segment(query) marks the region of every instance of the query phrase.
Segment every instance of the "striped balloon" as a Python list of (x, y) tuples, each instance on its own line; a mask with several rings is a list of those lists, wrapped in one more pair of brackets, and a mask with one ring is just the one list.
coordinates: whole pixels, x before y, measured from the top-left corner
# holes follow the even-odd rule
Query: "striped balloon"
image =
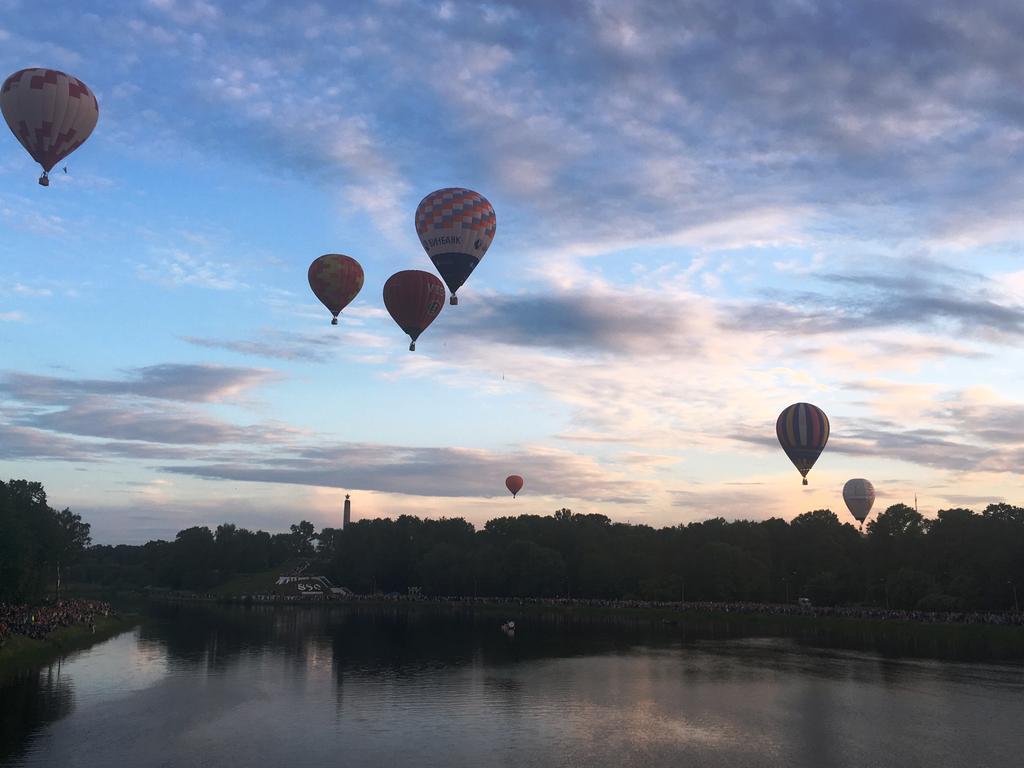
[(308, 269), (308, 281), (313, 292), (332, 314), (331, 325), (337, 325), (337, 316), (358, 294), (364, 284), (364, 274), (361, 265), (354, 259), (348, 256), (339, 254), (326, 254), (314, 260)]
[(492, 241), (496, 231), (496, 214), (490, 202), (477, 192), (463, 188), (445, 188), (429, 193), (418, 205), (415, 216), (416, 231), (425, 250), (451, 291), (451, 304), (458, 305), (456, 292), (466, 280), (483, 257)]
[(852, 515), (862, 526), (869, 514), (875, 500), (875, 491), (871, 481), (861, 478), (847, 480), (843, 490), (843, 498)]
[(8, 77), (0, 88), (0, 109), (10, 129), (28, 152), (44, 169), (38, 183), (48, 187), (48, 172), (60, 161), (76, 149), (89, 137), (98, 120), (98, 101), (90, 89), (78, 79), (57, 70), (34, 68), (17, 71)]
[(804, 478), (802, 484), (807, 485), (807, 475), (827, 443), (830, 429), (828, 417), (820, 408), (808, 403), (796, 403), (788, 407), (779, 415), (776, 426), (778, 439), (783, 449)]
[(386, 281), (383, 291), (383, 297), (386, 308), (396, 322), (411, 338), (410, 351), (415, 351), (415, 343), (420, 334), (428, 327), (444, 306), (445, 288), (441, 281), (434, 274), (418, 270), (405, 270), (394, 274)]

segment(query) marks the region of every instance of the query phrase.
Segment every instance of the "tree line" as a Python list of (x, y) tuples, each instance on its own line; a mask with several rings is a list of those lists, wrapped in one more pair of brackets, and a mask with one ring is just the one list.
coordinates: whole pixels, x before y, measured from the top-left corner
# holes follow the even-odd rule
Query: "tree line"
[(57, 511), (48, 505), (45, 491), (41, 483), (22, 480), (12, 480), (6, 483), (0, 481), (0, 601), (21, 601), (37, 598), (52, 586), (55, 596), (59, 598), (65, 569), (76, 561), (90, 543), (90, 525), (68, 509)]
[(319, 531), (307, 520), (291, 526), (289, 533), (254, 532), (231, 524), (183, 529), (172, 541), (159, 540), (140, 545), (88, 546), (88, 525), (66, 510), (58, 514), (47, 507), (41, 485), (14, 480), (0, 488), (0, 595), (17, 596), (52, 585), (58, 569), (73, 561), (73, 580), (124, 590), (152, 586), (205, 592), (235, 576), (289, 567), (299, 559), (310, 561), (307, 570), (360, 593), (404, 593), (413, 588), (427, 595), (710, 601), (790, 602), (805, 596), (818, 605), (864, 605), (927, 610), (1018, 610), (1017, 590), (1024, 587), (1024, 508), (993, 503), (980, 512), (959, 508), (942, 510), (931, 520), (904, 504), (894, 504), (867, 523), (862, 533), (826, 508), (800, 514), (790, 521), (774, 518), (762, 521), (714, 519), (663, 528), (614, 522), (602, 514), (577, 514), (562, 508), (550, 516), (526, 515), (494, 518), (478, 529), (462, 518), (422, 519), (411, 516), (357, 521), (344, 530), (327, 527)]

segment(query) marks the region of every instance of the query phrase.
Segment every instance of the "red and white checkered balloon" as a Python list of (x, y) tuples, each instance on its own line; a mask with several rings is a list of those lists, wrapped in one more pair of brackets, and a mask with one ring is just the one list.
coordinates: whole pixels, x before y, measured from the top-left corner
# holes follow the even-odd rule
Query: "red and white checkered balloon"
[(39, 182), (45, 185), (48, 172), (60, 161), (76, 149), (90, 136), (98, 120), (98, 102), (92, 91), (77, 78), (56, 70), (40, 68), (19, 70), (7, 78), (0, 89), (0, 109), (9, 127), (21, 144), (42, 167), (44, 172)]

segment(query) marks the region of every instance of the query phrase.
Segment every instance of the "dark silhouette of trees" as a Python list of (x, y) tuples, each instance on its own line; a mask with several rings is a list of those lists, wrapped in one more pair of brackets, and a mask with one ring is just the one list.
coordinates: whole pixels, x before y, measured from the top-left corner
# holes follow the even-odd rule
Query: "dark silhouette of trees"
[(47, 550), (51, 553), (55, 563), (56, 574), (55, 589), (55, 598), (59, 600), (61, 587), (63, 569), (76, 561), (91, 542), (90, 525), (82, 521), (80, 516), (66, 508), (53, 514), (50, 533), (51, 537), (51, 543)]
[(40, 597), (52, 578), (58, 595), (64, 568), (75, 561), (90, 542), (90, 525), (68, 509), (57, 511), (49, 507), (43, 484), (21, 480), (12, 480), (7, 483), (0, 482), (0, 600), (20, 601)]
[(317, 538), (315, 527), (311, 522), (304, 520), (297, 524), (291, 524), (290, 529), (293, 540), (293, 546), (295, 554), (299, 556), (310, 556), (314, 554), (315, 550), (314, 542)]
[(1014, 610), (1024, 583), (1024, 508), (994, 503), (980, 513), (960, 508), (941, 510), (935, 519), (927, 519), (905, 504), (894, 504), (873, 518), (862, 533), (826, 508), (799, 514), (790, 522), (775, 517), (764, 521), (713, 519), (665, 528), (615, 523), (602, 514), (577, 514), (563, 507), (550, 516), (526, 515), (493, 518), (479, 529), (461, 518), (423, 519), (411, 516), (357, 521), (343, 530), (329, 527), (318, 532), (308, 520), (292, 525), (287, 533), (253, 532), (226, 522), (214, 530), (201, 526), (181, 530), (172, 541), (152, 541), (140, 546), (88, 546), (89, 526), (68, 510), (56, 512), (48, 507), (42, 485), (21, 481), (0, 484), (0, 595), (9, 600), (38, 595), (68, 570), (74, 580), (121, 588), (159, 587), (205, 591), (240, 574), (272, 572), (300, 561), (310, 563), (306, 573), (323, 575), (360, 593), (405, 593), (412, 588), (428, 595), (568, 597), (653, 600), (794, 602), (804, 596), (817, 605), (869, 605), (936, 610)]

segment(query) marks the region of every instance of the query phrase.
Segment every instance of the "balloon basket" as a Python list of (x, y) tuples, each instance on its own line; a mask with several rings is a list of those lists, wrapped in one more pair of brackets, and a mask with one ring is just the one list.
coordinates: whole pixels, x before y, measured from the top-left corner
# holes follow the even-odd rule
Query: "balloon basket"
[(38, 181), (39, 185), (45, 187), (49, 187), (49, 180), (47, 172), (43, 172)]
[(415, 341), (414, 341), (410, 343), (409, 347), (409, 351), (415, 351), (416, 349)]
[(806, 486), (807, 484), (808, 486), (808, 481), (805, 477), (802, 481), (802, 485)]
[(450, 298), (450, 305), (458, 305), (458, 298), (456, 295), (452, 294)]
[(331, 325), (335, 326), (338, 325), (338, 321), (337, 317), (333, 317), (331, 321)]

